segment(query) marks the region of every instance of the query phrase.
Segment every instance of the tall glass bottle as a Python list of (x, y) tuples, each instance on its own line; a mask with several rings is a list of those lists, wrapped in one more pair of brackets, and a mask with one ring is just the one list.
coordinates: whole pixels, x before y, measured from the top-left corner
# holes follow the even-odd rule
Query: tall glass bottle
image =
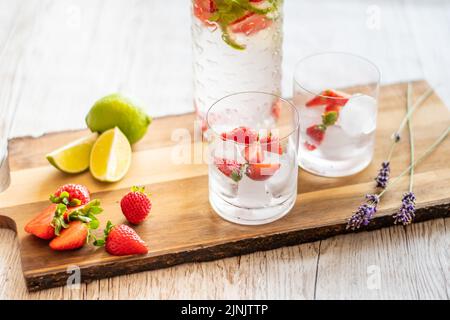
[[(203, 129), (206, 129), (205, 117), (207, 111), (215, 101), (232, 93), (246, 91), (258, 91), (280, 95), (281, 85), (282, 35), (282, 0), (193, 0), (192, 9), (193, 64), (194, 78), (194, 106), (199, 119), (203, 121)], [(268, 106), (276, 115), (279, 106), (276, 102), (273, 106)]]

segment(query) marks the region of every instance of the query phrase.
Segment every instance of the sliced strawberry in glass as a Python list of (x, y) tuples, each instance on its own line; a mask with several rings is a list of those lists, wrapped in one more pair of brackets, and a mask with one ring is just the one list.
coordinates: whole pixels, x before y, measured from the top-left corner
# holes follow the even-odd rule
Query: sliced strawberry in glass
[(280, 168), (280, 164), (278, 154), (276, 157), (264, 156), (264, 146), (258, 143), (254, 143), (244, 149), (244, 156), (247, 162), (247, 165), (245, 174), (251, 179), (257, 181), (263, 181), (268, 179), (275, 174), (278, 169)]
[(250, 12), (233, 22), (230, 26), (230, 30), (234, 33), (243, 33), (248, 36), (256, 33), (268, 27), (272, 24), (272, 20), (263, 15), (258, 14)]
[(237, 182), (241, 180), (242, 178), (242, 164), (235, 160), (216, 158), (215, 157), (214, 162), (214, 163), (218, 170), (220, 171), (226, 176), (230, 178), (234, 181)]
[(277, 99), (272, 105), (271, 113), (272, 115), (276, 120), (279, 119), (281, 112), (281, 100), (279, 99)]
[(214, 0), (194, 0), (193, 4), (193, 8), (194, 14), (198, 19), (208, 26), (214, 26), (214, 23), (209, 21), (210, 18), (217, 8)]
[(328, 89), (323, 91), (318, 95), (313, 98), (307, 102), (306, 103), (306, 107), (310, 107), (326, 105), (332, 106), (330, 105), (344, 106), (347, 102), (350, 97), (350, 95), (344, 92), (331, 89)]
[(264, 161), (263, 151), (260, 144), (258, 143), (254, 143), (244, 148), (244, 156), (245, 160), (249, 163), (260, 163)]
[(236, 128), (229, 132), (225, 132), (221, 135), (223, 140), (231, 140), (239, 143), (248, 145), (258, 140), (258, 133), (255, 131), (247, 127), (242, 126), (237, 128)]
[(269, 133), (265, 136), (261, 137), (259, 141), (260, 141), (261, 147), (264, 151), (275, 153), (278, 153), (280, 156), (283, 152), (283, 149), (280, 143), (279, 139), (280, 138), (271, 131), (269, 131)]
[(320, 144), (323, 141), (326, 129), (326, 127), (322, 125), (313, 125), (309, 127), (308, 127), (306, 131), (306, 133), (316, 144)]
[(268, 179), (275, 174), (280, 167), (280, 163), (253, 163), (255, 164), (250, 164), (247, 166), (246, 175), (251, 179), (257, 181), (263, 181)]
[(306, 141), (304, 143), (305, 148), (309, 151), (313, 151), (318, 147)]
[(340, 110), (342, 106), (334, 104), (329, 104), (331, 105), (326, 105), (325, 109), (325, 113), (331, 112), (335, 112), (339, 113)]

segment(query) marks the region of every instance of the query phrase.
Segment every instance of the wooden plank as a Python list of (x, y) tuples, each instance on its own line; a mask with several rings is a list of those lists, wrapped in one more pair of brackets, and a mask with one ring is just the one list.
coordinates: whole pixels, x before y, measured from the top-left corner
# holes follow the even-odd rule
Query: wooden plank
[[(110, 185), (95, 183), (87, 173), (74, 177), (60, 174), (48, 166), (17, 169), (12, 173), (12, 186), (0, 196), (1, 210), (7, 225), (12, 226), (16, 223), (21, 246), (22, 266), (29, 289), (36, 290), (57, 285), (64, 285), (68, 275), (66, 271), (70, 265), (78, 265), (82, 270), (82, 280), (88, 282), (98, 278), (166, 267), (185, 262), (205, 261), (321, 239), (345, 232), (345, 221), (361, 199), (361, 194), (371, 192), (373, 188), (372, 176), (390, 144), (387, 138), (403, 116), (404, 85), (395, 85), (383, 88), (380, 100), (380, 112), (379, 121), (384, 125), (379, 127), (376, 159), (370, 169), (361, 174), (343, 179), (325, 179), (302, 172), (299, 178), (299, 193), (296, 206), (288, 216), (274, 223), (262, 226), (238, 226), (222, 220), (211, 210), (208, 201), (206, 166), (199, 164), (177, 165), (167, 161), (171, 149), (170, 142), (157, 142), (155, 146), (150, 141), (144, 141), (144, 149), (135, 151), (133, 168), (122, 182)], [(22, 230), (25, 223), (32, 215), (46, 205), (44, 200), (55, 187), (69, 181), (88, 184), (95, 197), (102, 200), (108, 220), (118, 223), (124, 220), (117, 202), (131, 184), (147, 184), (154, 196), (154, 208), (149, 222), (135, 228), (149, 244), (151, 249), (149, 255), (132, 257), (111, 257), (102, 250), (86, 247), (78, 251), (62, 253), (52, 252), (43, 242), (25, 234)], [(419, 196), (417, 216), (418, 221), (448, 215), (450, 204), (448, 197), (450, 185), (450, 169), (445, 164), (450, 155), (450, 149), (447, 142), (435, 152), (431, 159), (418, 168), (416, 176), (416, 191)], [(423, 151), (448, 125), (448, 113), (437, 98), (433, 97), (417, 114), (415, 124), (416, 131), (421, 138), (417, 143), (418, 152)], [(395, 211), (407, 182), (405, 178), (397, 189), (386, 195), (379, 209), (379, 214), (370, 228), (378, 228), (392, 224), (391, 214)], [(409, 159), (405, 155), (406, 144), (402, 144), (393, 162), (393, 174), (400, 172), (401, 164), (406, 165)], [(24, 139), (12, 141), (10, 146), (11, 154), (18, 154), (17, 148), (23, 149)], [(427, 88), (426, 83), (420, 82), (415, 85), (417, 96)], [(173, 126), (168, 125), (159, 129), (168, 131), (160, 135), (168, 138)], [(431, 121), (435, 124), (431, 129), (427, 123)], [(186, 115), (185, 120), (192, 119), (192, 115)], [(28, 180), (31, 173), (34, 181)], [(18, 196), (26, 193), (27, 197)]]

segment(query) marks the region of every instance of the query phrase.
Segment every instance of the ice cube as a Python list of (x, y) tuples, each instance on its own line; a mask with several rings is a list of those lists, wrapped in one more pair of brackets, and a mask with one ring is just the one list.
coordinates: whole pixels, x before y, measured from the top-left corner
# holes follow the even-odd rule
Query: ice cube
[(331, 160), (339, 160), (348, 159), (352, 154), (355, 147), (354, 143), (355, 139), (358, 140), (358, 138), (351, 136), (346, 132), (338, 125), (334, 125), (327, 128), (324, 138), (318, 149), (323, 156), (324, 157)]
[(375, 130), (376, 126), (376, 100), (372, 97), (361, 94), (354, 94), (340, 111), (338, 121), (339, 126), (350, 136), (357, 136), (369, 134)]
[(237, 200), (239, 205), (246, 208), (260, 208), (269, 205), (270, 201), (270, 197), (266, 190), (264, 181), (255, 181), (251, 179), (246, 176), (245, 175), (238, 184)]

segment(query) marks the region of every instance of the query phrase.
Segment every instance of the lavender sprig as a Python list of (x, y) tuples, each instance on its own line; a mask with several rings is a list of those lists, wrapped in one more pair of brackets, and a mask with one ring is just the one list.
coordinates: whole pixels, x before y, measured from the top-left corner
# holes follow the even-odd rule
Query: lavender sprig
[[(413, 188), (414, 166), (411, 166), (410, 171), (410, 175), (409, 192), (404, 194), (402, 200), (402, 204), (398, 212), (393, 215), (394, 222), (395, 224), (400, 223), (404, 225), (410, 224), (415, 216), (415, 203), (416, 199), (415, 195), (412, 190)], [(410, 164), (414, 164), (414, 142), (413, 129), (411, 119), (408, 119), (408, 125), (410, 148)], [(412, 89), (410, 84), (408, 84), (407, 99), (407, 112), (409, 112), (411, 108), (412, 94)]]
[[(417, 101), (410, 109), (409, 106), (407, 112), (402, 120), (399, 127), (392, 135), (392, 140), (388, 155), (386, 161), (382, 162), (381, 167), (377, 176), (375, 179), (377, 188), (385, 189), (388, 183), (390, 174), (390, 161), (394, 152), (396, 146), (401, 139), (401, 133), (404, 127), (409, 120), (416, 109), (421, 106), (432, 93), (434, 89), (429, 88)], [(410, 101), (409, 98), (411, 90), (411, 83), (408, 83), (408, 87), (407, 100)]]
[(381, 168), (376, 178), (375, 179), (377, 188), (381, 188), (386, 189), (390, 174), (390, 163), (389, 161), (385, 161), (383, 162), (382, 163)]
[(450, 125), (423, 154), (422, 153), (418, 159), (411, 163), (409, 167), (402, 172), (382, 191), (378, 194), (366, 195), (367, 201), (366, 203), (361, 205), (348, 221), (347, 225), (347, 229), (351, 229), (354, 230), (359, 229), (362, 225), (364, 226), (368, 225), (376, 212), (377, 206), (381, 198), (387, 191), (398, 183), (402, 177), (421, 162), (428, 156), (446, 139), (450, 132)]
[(402, 202), (402, 204), (398, 212), (393, 215), (394, 221), (395, 224), (400, 223), (404, 225), (406, 225), (410, 224), (415, 216), (415, 204), (416, 198), (413, 192), (408, 192), (403, 195)]
[(357, 210), (353, 214), (351, 218), (349, 219), (347, 224), (346, 229), (356, 230), (363, 226), (367, 226), (375, 214), (377, 210), (377, 206), (379, 202), (379, 198), (378, 195), (372, 194), (367, 194), (366, 197), (367, 202), (359, 206)]

